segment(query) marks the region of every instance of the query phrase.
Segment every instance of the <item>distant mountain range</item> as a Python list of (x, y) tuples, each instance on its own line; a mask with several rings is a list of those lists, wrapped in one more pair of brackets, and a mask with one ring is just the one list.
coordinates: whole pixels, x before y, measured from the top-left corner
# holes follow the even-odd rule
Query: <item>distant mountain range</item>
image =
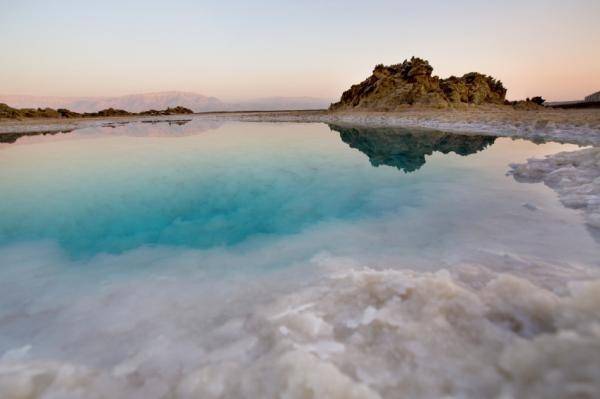
[(114, 97), (64, 97), (17, 95), (6, 95), (0, 94), (0, 103), (5, 103), (12, 107), (19, 108), (64, 108), (77, 112), (96, 112), (103, 109), (112, 108), (121, 109), (131, 112), (139, 112), (154, 109), (165, 109), (170, 107), (181, 106), (191, 109), (196, 112), (224, 111), (277, 110), (322, 109), (329, 107), (331, 100), (327, 99), (308, 97), (268, 97), (236, 102), (224, 102), (215, 97), (211, 97), (189, 92), (170, 91), (164, 92), (136, 94)]

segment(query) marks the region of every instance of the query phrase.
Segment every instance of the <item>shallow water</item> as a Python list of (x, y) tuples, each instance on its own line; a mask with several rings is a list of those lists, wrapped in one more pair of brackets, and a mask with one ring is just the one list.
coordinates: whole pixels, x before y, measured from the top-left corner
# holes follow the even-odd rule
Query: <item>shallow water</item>
[[(547, 297), (550, 304), (575, 298), (569, 283), (593, 279), (600, 264), (600, 245), (586, 228), (580, 213), (562, 206), (554, 192), (541, 184), (523, 184), (506, 175), (509, 164), (578, 147), (569, 145), (404, 129), (360, 129), (321, 124), (217, 123), (195, 118), (189, 122), (116, 124), (58, 134), (11, 137), (0, 144), (0, 355), (0, 387), (17, 397), (41, 396), (226, 397), (308, 397), (307, 386), (316, 397), (395, 397), (393, 388), (433, 370), (418, 362), (436, 362), (435, 357), (408, 355), (419, 344), (421, 353), (434, 353), (436, 334), (421, 342), (415, 327), (436, 332), (430, 323), (440, 317), (460, 317), (460, 327), (439, 327), (440, 336), (450, 334), (461, 348), (476, 353), (461, 372), (442, 362), (438, 369), (440, 387), (429, 381), (405, 388), (415, 396), (451, 394), (468, 398), (501, 393), (507, 383), (492, 373), (496, 360), (491, 353), (518, 341), (561, 329), (559, 321), (539, 323), (540, 313), (555, 318), (564, 316), (523, 305)], [(372, 325), (378, 308), (404, 317), (413, 327), (396, 328), (402, 334), (417, 334), (411, 339), (392, 334), (383, 341), (362, 342), (344, 329)], [(442, 292), (431, 319), (417, 322), (410, 311), (392, 304), (405, 292), (397, 284)], [(356, 273), (365, 266), (376, 283), (343, 284), (329, 278), (337, 273)], [(387, 347), (405, 353), (382, 362), (365, 358), (369, 348)], [(325, 382), (304, 375), (310, 368), (324, 368), (340, 391), (323, 391)], [(485, 331), (479, 344), (465, 338), (466, 323)], [(525, 297), (510, 309), (505, 306), (507, 287)], [(521, 328), (491, 333), (487, 324), (520, 323)], [(474, 302), (468, 310), (447, 313), (457, 299)], [(486, 365), (488, 375), (467, 379), (468, 370)], [(395, 281), (391, 294), (378, 284)], [(507, 273), (518, 280), (494, 280)], [(257, 368), (259, 358), (272, 373)], [(567, 328), (576, 330), (581, 326), (573, 321)], [(508, 393), (519, 397), (519, 386)], [(451, 361), (459, 350), (446, 354)]]

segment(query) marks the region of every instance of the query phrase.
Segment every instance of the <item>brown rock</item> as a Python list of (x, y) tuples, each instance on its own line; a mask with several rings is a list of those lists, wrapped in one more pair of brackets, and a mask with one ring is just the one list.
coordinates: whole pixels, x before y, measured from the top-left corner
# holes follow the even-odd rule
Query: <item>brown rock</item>
[(515, 101), (511, 103), (514, 109), (519, 110), (541, 110), (545, 108), (545, 107), (532, 101), (528, 99), (526, 100)]
[(376, 66), (371, 76), (343, 93), (340, 101), (331, 105), (330, 110), (366, 109), (371, 110), (390, 111), (414, 105), (438, 107), (445, 107), (460, 104), (483, 104), (487, 103), (500, 104), (504, 102), (506, 91), (501, 82), (489, 76), (475, 72), (469, 73), (459, 78), (453, 76), (447, 79), (440, 80), (437, 76), (432, 76), (433, 69), (428, 61), (415, 57), (400, 64), (388, 66), (380, 65)]

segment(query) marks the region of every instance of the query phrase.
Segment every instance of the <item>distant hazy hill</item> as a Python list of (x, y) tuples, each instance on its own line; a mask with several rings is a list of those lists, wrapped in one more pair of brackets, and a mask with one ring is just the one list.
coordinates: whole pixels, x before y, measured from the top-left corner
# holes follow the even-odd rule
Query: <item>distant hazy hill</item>
[(189, 108), (196, 112), (219, 111), (254, 110), (316, 109), (328, 108), (330, 100), (308, 97), (274, 97), (227, 103), (216, 98), (188, 92), (169, 91), (169, 92), (147, 93), (121, 96), (117, 97), (62, 97), (15, 95), (0, 95), (0, 103), (4, 103), (16, 108), (65, 108), (77, 112), (96, 112), (100, 110), (109, 108), (122, 109), (132, 112), (139, 112), (151, 109), (164, 109), (177, 106)]
[(132, 112), (139, 112), (151, 109), (163, 109), (178, 106), (186, 107), (198, 112), (219, 110), (223, 108), (223, 104), (217, 98), (204, 96), (199, 94), (173, 91), (169, 92), (136, 94), (116, 97), (47, 97), (16, 95), (0, 95), (0, 101), (16, 108), (38, 107), (65, 108), (77, 112), (94, 112), (108, 108), (123, 109)]

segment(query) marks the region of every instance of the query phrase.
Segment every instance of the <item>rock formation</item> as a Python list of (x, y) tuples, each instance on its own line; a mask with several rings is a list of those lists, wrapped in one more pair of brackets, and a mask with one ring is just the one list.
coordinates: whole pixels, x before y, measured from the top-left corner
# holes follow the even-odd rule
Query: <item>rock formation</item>
[(332, 130), (339, 132), (341, 139), (351, 147), (357, 149), (367, 155), (371, 164), (376, 167), (382, 165), (391, 166), (408, 173), (415, 171), (422, 167), (426, 162), (425, 156), (438, 152), (446, 154), (452, 152), (464, 156), (473, 154), (484, 149), (495, 142), (496, 137), (484, 135), (467, 135), (447, 133), (436, 131), (421, 131), (417, 129), (399, 128), (359, 128), (343, 127), (335, 125), (329, 125)]
[(20, 110), (11, 107), (6, 104), (2, 103), (0, 103), (0, 119), (4, 118), (7, 119), (15, 119), (21, 117)]
[(11, 107), (6, 104), (0, 103), (0, 118), (12, 119), (29, 118), (61, 118), (61, 115), (58, 111), (51, 108), (36, 108), (38, 109), (28, 108), (17, 109)]
[(170, 108), (170, 107), (164, 110), (151, 110), (145, 111), (138, 113), (141, 115), (150, 115), (154, 116), (165, 115), (170, 115), (189, 114), (193, 114), (194, 112), (190, 109), (180, 106), (175, 106), (177, 107)]
[(6, 104), (0, 103), (0, 119), (46, 118), (68, 118), (105, 117), (128, 116), (136, 116), (134, 115), (147, 116), (176, 115), (183, 114), (193, 114), (193, 111), (187, 108), (179, 106), (162, 110), (151, 110), (138, 113), (134, 113), (119, 109), (110, 108), (91, 113), (78, 113), (67, 109), (61, 108), (56, 110), (51, 108), (22, 108), (20, 109), (11, 107)]
[(450, 106), (461, 104), (504, 104), (506, 91), (501, 82), (489, 76), (474, 72), (468, 73), (460, 77), (452, 76), (444, 80), (432, 75), (433, 70), (428, 61), (414, 57), (399, 64), (389, 66), (377, 65), (374, 70), (372, 75), (362, 82), (353, 86), (343, 93), (340, 101), (331, 105), (330, 111), (357, 109), (387, 111), (391, 111), (413, 105), (428, 106), (444, 108)]
[(529, 99), (525, 99), (527, 100), (512, 101), (507, 104), (512, 105), (513, 108), (517, 110), (525, 110), (530, 111), (541, 110), (545, 108), (544, 106), (537, 103)]

